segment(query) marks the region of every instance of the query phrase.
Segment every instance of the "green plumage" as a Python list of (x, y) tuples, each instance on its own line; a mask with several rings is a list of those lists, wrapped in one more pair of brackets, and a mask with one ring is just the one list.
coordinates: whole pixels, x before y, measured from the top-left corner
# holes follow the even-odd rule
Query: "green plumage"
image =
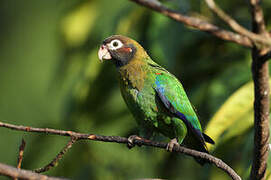
[[(134, 116), (142, 132), (142, 129), (150, 132), (143, 136), (148, 136), (152, 131), (159, 132), (172, 139), (173, 138), (177, 137), (179, 142), (182, 142), (187, 133), (187, 129), (182, 120), (172, 116), (164, 106), (157, 95), (155, 88), (157, 87), (156, 81), (158, 81), (166, 88), (165, 95), (177, 110), (186, 115), (186, 116), (195, 128), (202, 130), (197, 117), (192, 107), (180, 82), (174, 76), (151, 60), (148, 56), (146, 59), (136, 60), (130, 64), (122, 67), (119, 70), (120, 74), (119, 78), (120, 82), (120, 87), (122, 95), (128, 107)], [(143, 61), (140, 63), (135, 61)]]
[(132, 113), (138, 123), (141, 136), (148, 138), (152, 136), (154, 132), (158, 132), (171, 139), (177, 138), (179, 143), (183, 142), (188, 146), (203, 152), (208, 152), (205, 145), (205, 141), (210, 143), (214, 143), (209, 137), (202, 132), (201, 126), (197, 116), (181, 84), (176, 77), (160, 66), (152, 60), (141, 46), (135, 41), (123, 36), (111, 36), (103, 42), (110, 47), (109, 43), (116, 39), (118, 39), (124, 45), (117, 49), (109, 49), (113, 61), (116, 65), (119, 73), (119, 80), (121, 93), (129, 109)]

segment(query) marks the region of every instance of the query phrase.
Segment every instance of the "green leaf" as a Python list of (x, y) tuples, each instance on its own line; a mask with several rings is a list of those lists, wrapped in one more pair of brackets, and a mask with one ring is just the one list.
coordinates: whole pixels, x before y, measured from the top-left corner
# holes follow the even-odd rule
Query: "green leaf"
[(62, 21), (61, 26), (64, 38), (66, 43), (71, 46), (78, 46), (82, 44), (87, 40), (87, 36), (89, 36), (91, 30), (95, 24), (95, 22), (97, 15), (97, 1), (89, 1), (91, 2), (87, 2), (83, 3), (73, 11), (68, 14)]
[(212, 150), (220, 144), (225, 141), (229, 139), (242, 134), (252, 127), (254, 122), (253, 107), (253, 102), (254, 96), (253, 89), (254, 87), (251, 81), (240, 88), (230, 96), (224, 104), (220, 108), (209, 122), (206, 128), (205, 133), (209, 135), (216, 142), (216, 146), (208, 146)]

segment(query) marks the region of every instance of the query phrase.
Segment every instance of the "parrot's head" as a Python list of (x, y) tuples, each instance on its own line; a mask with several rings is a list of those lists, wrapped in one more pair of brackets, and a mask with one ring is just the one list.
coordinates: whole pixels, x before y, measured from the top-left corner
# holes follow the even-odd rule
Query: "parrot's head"
[(105, 39), (102, 44), (98, 52), (98, 56), (101, 61), (106, 60), (111, 60), (118, 68), (127, 64), (131, 61), (135, 59), (141, 59), (143, 55), (144, 56), (148, 56), (147, 54), (141, 45), (135, 41), (127, 37), (119, 35), (114, 35)]

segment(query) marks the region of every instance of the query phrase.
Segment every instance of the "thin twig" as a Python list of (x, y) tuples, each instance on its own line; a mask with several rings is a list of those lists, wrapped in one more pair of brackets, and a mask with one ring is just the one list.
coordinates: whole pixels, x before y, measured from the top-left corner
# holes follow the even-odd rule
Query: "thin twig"
[(52, 168), (56, 166), (57, 166), (58, 162), (62, 159), (65, 154), (72, 146), (77, 140), (77, 138), (72, 136), (68, 143), (66, 145), (57, 155), (50, 163), (45, 166), (44, 167), (33, 170), (34, 172), (39, 173), (45, 172), (50, 170)]
[(19, 170), (21, 167), (21, 166), (23, 158), (24, 151), (26, 143), (25, 142), (23, 138), (22, 139), (21, 144), (19, 148), (19, 153), (17, 167)]
[(232, 18), (226, 13), (218, 6), (216, 4), (214, 1), (215, 0), (205, 0), (206, 3), (211, 10), (221, 19), (226, 23), (236, 32), (249, 38), (255, 42), (258, 43), (264, 44), (270, 46), (271, 46), (271, 39), (252, 32), (243, 27), (239, 24)]
[[(46, 128), (37, 128), (26, 126), (19, 126), (7, 123), (0, 122), (0, 127), (3, 127), (11, 129), (20, 131), (33, 132), (51, 134), (57, 135), (74, 137), (78, 139), (79, 140), (90, 140), (107, 142), (111, 142), (127, 144), (128, 143), (128, 139), (123, 137), (117, 136), (105, 136), (93, 134), (84, 134), (71, 131), (58, 130), (54, 129)], [(221, 160), (209, 154), (190, 149), (182, 146), (174, 146), (173, 151), (178, 153), (182, 153), (193, 157), (200, 158), (204, 159), (213, 164), (228, 174), (231, 178), (235, 180), (239, 180), (241, 179), (235, 171), (225, 163)], [(158, 142), (142, 139), (136, 139), (133, 144), (140, 145), (150, 146), (154, 147), (166, 149), (167, 145), (167, 143), (162, 142)]]
[(253, 43), (252, 43), (251, 39), (241, 34), (238, 34), (218, 27), (206, 21), (199, 18), (194, 17), (186, 16), (176, 11), (170, 9), (162, 5), (162, 4), (155, 0), (129, 0), (151, 9), (164, 15), (174, 20), (182, 23), (186, 25), (197, 29), (201, 31), (207, 32), (221, 39), (228, 41), (234, 42), (240, 45), (247, 47), (253, 47)]
[(39, 180), (68, 180), (65, 178), (60, 178), (47, 176), (32, 172), (32, 171), (20, 169), (4, 164), (0, 163), (0, 175), (3, 175), (8, 177), (15, 178), (31, 180)]

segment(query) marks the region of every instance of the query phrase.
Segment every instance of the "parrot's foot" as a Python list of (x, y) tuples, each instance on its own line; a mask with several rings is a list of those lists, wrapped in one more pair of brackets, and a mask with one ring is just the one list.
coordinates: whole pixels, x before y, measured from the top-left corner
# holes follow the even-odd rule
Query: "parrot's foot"
[(128, 137), (128, 141), (127, 146), (129, 149), (133, 148), (135, 146), (134, 141), (135, 140), (141, 140), (142, 138), (136, 135), (132, 135)]
[(172, 139), (171, 139), (169, 143), (167, 145), (166, 150), (170, 152), (172, 152), (172, 151), (174, 147), (175, 146), (179, 146), (179, 144), (176, 138)]

